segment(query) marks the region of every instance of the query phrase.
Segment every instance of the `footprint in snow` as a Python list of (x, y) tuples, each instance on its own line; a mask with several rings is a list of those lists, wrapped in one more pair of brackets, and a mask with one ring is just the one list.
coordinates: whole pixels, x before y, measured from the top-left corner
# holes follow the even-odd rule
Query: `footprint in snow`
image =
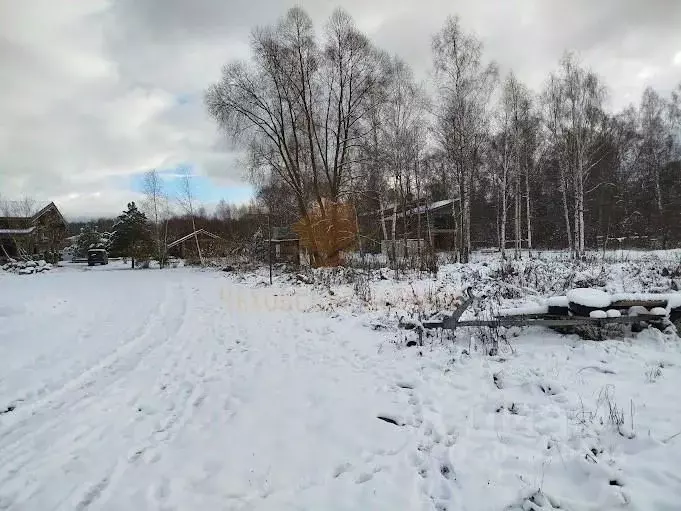
[(366, 482), (367, 482), (373, 478), (373, 473), (369, 473), (366, 472), (359, 474), (355, 481), (358, 484), (362, 484)]
[(334, 478), (337, 478), (343, 474), (351, 470), (352, 469), (352, 465), (348, 462), (340, 464), (334, 468), (333, 475)]

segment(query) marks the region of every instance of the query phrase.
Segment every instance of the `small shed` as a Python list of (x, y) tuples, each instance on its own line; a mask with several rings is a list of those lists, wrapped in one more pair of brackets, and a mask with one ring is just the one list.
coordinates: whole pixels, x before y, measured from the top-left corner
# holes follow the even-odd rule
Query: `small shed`
[(196, 238), (201, 249), (201, 254), (204, 258), (221, 257), (227, 256), (227, 244), (226, 240), (219, 236), (203, 229), (197, 229), (197, 230), (183, 236), (167, 245), (167, 254), (171, 256), (187, 259), (199, 259), (199, 256), (196, 244)]
[(301, 246), (299, 236), (289, 227), (273, 227), (271, 239), (269, 240), (272, 252), (272, 258), (274, 262), (281, 263), (290, 263), (299, 265), (301, 260), (300, 256)]

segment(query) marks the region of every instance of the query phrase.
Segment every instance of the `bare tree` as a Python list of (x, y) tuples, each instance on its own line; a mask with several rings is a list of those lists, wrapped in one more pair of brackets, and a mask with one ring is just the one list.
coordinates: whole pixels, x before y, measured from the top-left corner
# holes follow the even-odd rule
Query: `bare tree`
[(490, 148), (492, 153), (493, 181), (497, 188), (498, 206), (498, 216), (499, 242), (502, 260), (506, 258), (508, 205), (510, 193), (509, 184), (513, 170), (514, 155), (517, 151), (515, 145), (517, 141), (514, 138), (514, 115), (516, 87), (516, 81), (514, 75), (509, 75), (505, 81), (496, 118), (497, 130), (491, 142)]
[(643, 94), (639, 111), (638, 127), (639, 139), (636, 162), (645, 184), (652, 188), (655, 206), (657, 230), (662, 234), (663, 245), (666, 245), (667, 235), (667, 223), (661, 182), (662, 170), (678, 156), (679, 139), (678, 130), (681, 124), (679, 112), (679, 97), (677, 91), (673, 92), (670, 99), (664, 98), (656, 91), (648, 86)]
[(433, 52), (436, 83), (438, 90), (438, 104), (435, 129), (439, 143), (456, 178), (460, 202), (459, 215), (460, 244), (459, 249), (462, 261), (467, 263), (472, 249), (471, 240), (471, 209), (473, 182), (481, 162), (482, 147), (488, 136), (488, 117), (487, 106), (497, 80), (497, 69), (495, 63), (484, 64), (482, 58), (482, 44), (476, 37), (463, 32), (458, 17), (449, 17), (445, 23), (444, 27), (433, 39)]
[[(373, 90), (381, 85), (382, 54), (374, 49), (366, 37), (357, 30), (351, 18), (341, 10), (334, 11), (327, 25), (323, 45), (317, 44), (311, 20), (301, 8), (292, 8), (276, 26), (254, 30), (252, 38), (252, 58), (250, 63), (234, 62), (225, 66), (221, 80), (209, 88), (205, 99), (210, 113), (225, 130), (242, 141), (248, 136), (252, 167), (255, 171), (276, 173), (294, 193), (302, 221), (309, 225), (311, 201), (315, 202), (323, 217), (325, 213), (325, 200), (338, 201), (344, 194), (351, 179), (352, 157), (365, 134), (361, 129), (361, 121), (368, 113), (372, 105), (369, 99)], [(319, 264), (315, 241), (311, 238), (313, 262)]]
[[(603, 146), (610, 128), (609, 119), (603, 109), (606, 91), (596, 74), (580, 65), (573, 54), (567, 52), (562, 59), (558, 72), (551, 74), (544, 96), (547, 107), (546, 123), (553, 139), (554, 149), (561, 174), (561, 186), (566, 226), (570, 247), (575, 256), (582, 257), (585, 251), (585, 184), (592, 170), (600, 161), (604, 153)], [(570, 224), (568, 198), (570, 188), (573, 196), (573, 228), (571, 233)]]
[(574, 253), (572, 230), (570, 218), (569, 201), (570, 175), (568, 167), (569, 158), (565, 124), (563, 120), (564, 90), (561, 82), (558, 77), (551, 74), (543, 98), (545, 107), (544, 116), (544, 121), (547, 131), (547, 137), (552, 148), (559, 168), (560, 176), (559, 188), (561, 192), (563, 211), (563, 216), (565, 223), (569, 252)]
[[(417, 181), (418, 163), (425, 145), (422, 135), (425, 130), (424, 112), (425, 108), (425, 95), (421, 87), (416, 84), (411, 70), (402, 60), (394, 59), (391, 68), (385, 106), (381, 109), (380, 122), (380, 148), (379, 153), (383, 162), (391, 169), (393, 187), (401, 209), (402, 231), (402, 242), (406, 257), (408, 231), (408, 209), (413, 200), (413, 191)], [(393, 252), (396, 242), (397, 206), (393, 210), (392, 240)]]
[(178, 196), (179, 204), (191, 220), (197, 252), (201, 265), (204, 265), (204, 261), (198, 237), (195, 218), (195, 199), (194, 190), (191, 181), (191, 176), (189, 171), (185, 171), (180, 179), (180, 190)]
[(165, 264), (167, 255), (166, 251), (168, 227), (169, 209), (168, 199), (163, 186), (163, 182), (157, 171), (154, 169), (145, 173), (143, 185), (143, 192), (145, 196), (144, 207), (148, 216), (153, 224), (156, 249), (156, 256), (162, 269)]

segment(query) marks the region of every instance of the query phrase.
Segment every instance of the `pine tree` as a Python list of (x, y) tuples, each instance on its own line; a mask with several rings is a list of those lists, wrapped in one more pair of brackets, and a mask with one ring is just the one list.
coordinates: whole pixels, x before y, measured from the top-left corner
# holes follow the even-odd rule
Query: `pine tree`
[(101, 248), (108, 249), (108, 241), (104, 235), (104, 233), (99, 233), (96, 225), (91, 223), (81, 229), (76, 245), (76, 255), (79, 257), (86, 257), (89, 249), (94, 248)]
[(148, 259), (153, 252), (153, 240), (151, 228), (145, 214), (139, 211), (134, 202), (128, 203), (128, 209), (117, 218), (114, 228), (111, 245), (111, 252), (113, 256), (131, 257), (131, 267), (135, 268), (135, 260), (141, 260)]

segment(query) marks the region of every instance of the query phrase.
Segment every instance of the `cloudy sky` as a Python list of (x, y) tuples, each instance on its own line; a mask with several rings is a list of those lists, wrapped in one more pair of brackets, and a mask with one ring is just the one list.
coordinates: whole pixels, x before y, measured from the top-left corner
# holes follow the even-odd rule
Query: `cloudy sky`
[[(9, 198), (28, 196), (41, 200), (54, 200), (69, 218), (115, 214), (137, 196), (142, 173), (151, 168), (162, 169), (171, 190), (179, 169), (192, 170), (202, 200), (210, 205), (221, 197), (233, 202), (247, 201), (251, 190), (241, 167), (237, 148), (230, 147), (207, 116), (202, 103), (203, 90), (218, 77), (223, 63), (248, 56), (248, 36), (252, 26), (272, 23), (293, 4), (275, 0), (0, 0), (0, 195)], [(503, 72), (512, 69), (531, 86), (538, 89), (565, 49), (573, 49), (608, 82), (612, 109), (637, 101), (646, 84), (666, 91), (681, 80), (681, 0), (417, 0), (305, 0), (300, 3), (320, 26), (336, 6), (343, 6), (378, 46), (402, 56), (425, 81), (430, 64), (430, 38), (448, 14), (460, 14), (464, 27), (483, 39), (488, 57), (497, 60)]]

